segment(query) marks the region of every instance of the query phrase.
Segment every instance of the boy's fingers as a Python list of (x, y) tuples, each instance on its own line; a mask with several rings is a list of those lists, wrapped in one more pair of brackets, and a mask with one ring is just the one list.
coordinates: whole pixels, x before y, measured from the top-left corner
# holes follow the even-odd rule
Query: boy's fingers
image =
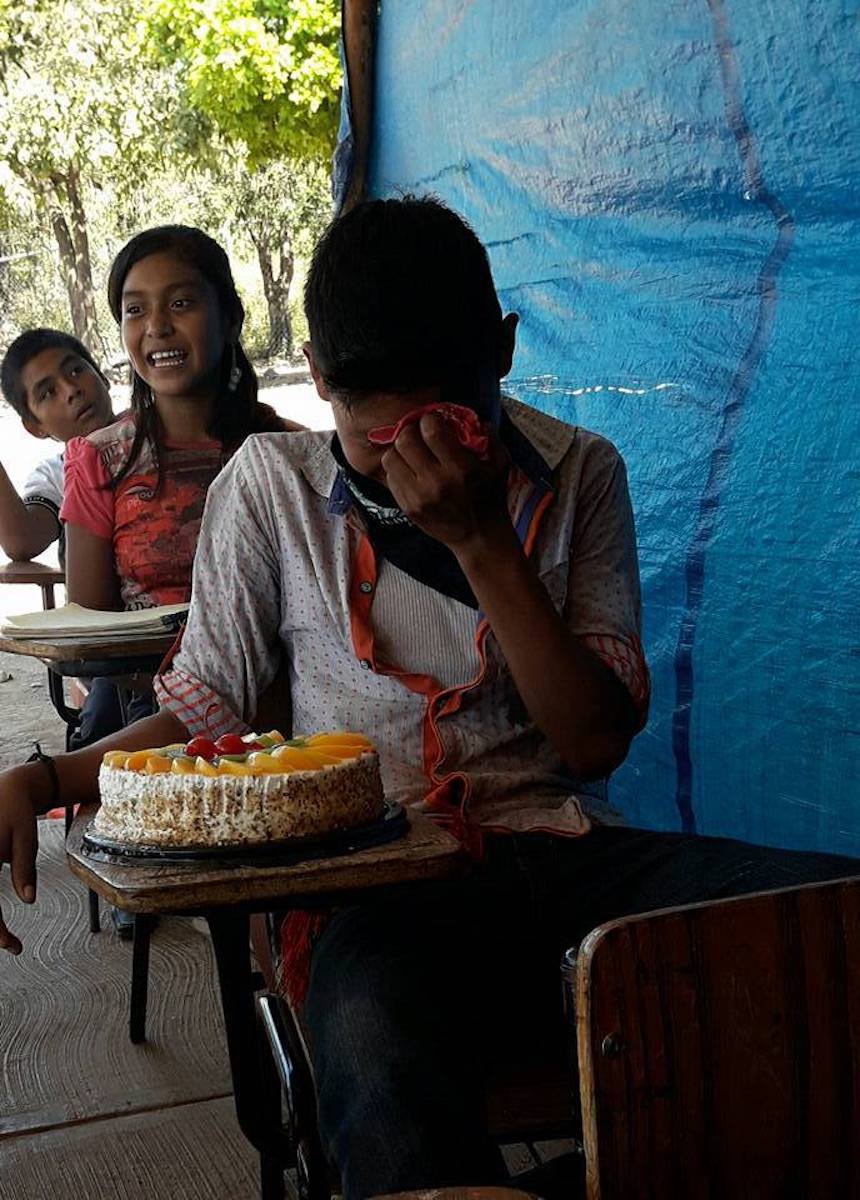
[(489, 453), (489, 463), (492, 469), (500, 474), (509, 468), (511, 461), (510, 455), (497, 433), (493, 431), (490, 436)]
[(393, 447), (416, 476), (439, 469), (439, 461), (423, 437), (423, 421), (428, 418), (422, 418), (422, 428), (414, 424), (406, 427), (398, 437)]
[(36, 895), (36, 870), (35, 866), (37, 843), (35, 820), (16, 829), (11, 849), (11, 874), (13, 885), (20, 899), (26, 903), (33, 903)]
[(382, 463), (386, 476), (386, 485), (402, 510), (407, 511), (412, 495), (412, 489), (415, 483), (415, 474), (396, 450), (392, 448), (383, 458)]
[(390, 491), (392, 482), (402, 483), (407, 480), (415, 481), (415, 473), (396, 447), (392, 446), (381, 459), (381, 464), (385, 473), (387, 483)]
[(442, 462), (452, 460), (459, 464), (469, 463), (473, 454), (462, 445), (455, 431), (448, 421), (438, 415), (430, 413), (424, 415), (421, 419), (419, 427), (424, 444), (431, 450), (436, 459)]

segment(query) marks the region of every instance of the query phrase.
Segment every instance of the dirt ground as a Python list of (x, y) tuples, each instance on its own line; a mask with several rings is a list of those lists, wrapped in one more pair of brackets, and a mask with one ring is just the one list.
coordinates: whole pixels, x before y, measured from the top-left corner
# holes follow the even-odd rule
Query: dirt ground
[[(38, 740), (46, 753), (59, 753), (64, 747), (64, 726), (52, 707), (48, 694), (46, 669), (41, 662), (21, 656), (0, 653), (0, 769), (21, 761), (32, 752), (34, 742)], [(274, 368), (264, 374), (261, 383), (261, 398), (283, 415), (315, 429), (331, 428), (330, 409), (317, 396), (306, 374), (301, 371)], [(55, 443), (40, 441), (27, 434), (16, 414), (4, 404), (0, 404), (0, 458), (14, 484), (20, 489), (29, 474), (39, 461), (57, 452)], [(35, 587), (4, 585), (0, 588), (0, 618), (36, 609), (41, 603), (40, 593)], [(125, 402), (124, 389), (116, 388), (114, 410), (120, 412)], [(40, 561), (56, 564), (55, 547), (41, 556)], [(63, 603), (63, 588), (57, 588), (57, 604)]]

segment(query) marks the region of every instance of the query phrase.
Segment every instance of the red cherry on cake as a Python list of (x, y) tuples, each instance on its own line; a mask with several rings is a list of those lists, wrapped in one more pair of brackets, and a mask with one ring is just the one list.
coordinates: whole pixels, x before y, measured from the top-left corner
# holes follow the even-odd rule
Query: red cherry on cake
[(210, 739), (205, 737), (200, 736), (194, 738), (186, 744), (184, 754), (192, 758), (201, 757), (209, 761), (217, 757), (219, 752), (218, 745)]
[(215, 750), (220, 755), (243, 755), (252, 750), (260, 748), (256, 743), (248, 744), (240, 736), (233, 734), (225, 734), (215, 742)]

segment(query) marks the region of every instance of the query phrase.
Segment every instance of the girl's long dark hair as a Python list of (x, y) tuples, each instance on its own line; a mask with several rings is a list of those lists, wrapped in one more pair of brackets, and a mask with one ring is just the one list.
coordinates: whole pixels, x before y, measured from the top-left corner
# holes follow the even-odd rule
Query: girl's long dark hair
[[(122, 319), (122, 289), (129, 271), (136, 263), (153, 254), (168, 251), (197, 270), (212, 286), (226, 321), (240, 330), (245, 311), (236, 289), (227, 255), (215, 240), (197, 228), (181, 225), (165, 225), (146, 230), (133, 237), (116, 256), (109, 275), (108, 298), (110, 310), (119, 325)], [(234, 359), (231, 344), (225, 344), (215, 383), (215, 403), (209, 434), (221, 442), (227, 452), (237, 447), (248, 434), (280, 428), (272, 410), (258, 402), (258, 382), (253, 368), (237, 338), (235, 345), (235, 361), (240, 373), (238, 384), (232, 392), (227, 386)], [(114, 486), (132, 470), (144, 446), (148, 441), (158, 465), (158, 487), (161, 483), (162, 469), (158, 448), (158, 419), (151, 387), (132, 369), (131, 406), (136, 428), (128, 458), (113, 480)]]

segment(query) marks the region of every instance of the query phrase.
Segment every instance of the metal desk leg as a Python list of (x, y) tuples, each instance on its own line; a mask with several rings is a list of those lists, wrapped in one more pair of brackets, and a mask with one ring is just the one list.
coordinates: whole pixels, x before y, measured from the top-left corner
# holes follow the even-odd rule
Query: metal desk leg
[(88, 890), (89, 910), (89, 929), (91, 933), (96, 933), (100, 932), (100, 921), (99, 898), (97, 893), (92, 890)]
[(148, 982), (150, 938), (156, 920), (151, 914), (136, 914), (134, 920), (132, 978), (129, 1029), (130, 1040), (134, 1045), (145, 1042), (145, 1034)]
[[(96, 933), (100, 932), (100, 923), (99, 900), (98, 894), (92, 890), (88, 888), (89, 914), (89, 928), (91, 933)], [(65, 836), (68, 837), (74, 817), (74, 805), (65, 805)]]
[(78, 711), (67, 706), (65, 700), (63, 682), (63, 677), (48, 667), (48, 686), (50, 698), (58, 714), (66, 726), (66, 748), (68, 752), (71, 734), (80, 722), (80, 715)]
[(294, 1159), (281, 1125), (279, 1087), (271, 1069), (265, 1069), (267, 1049), (263, 1046), (257, 1021), (254, 999), (255, 976), (251, 969), (249, 915), (229, 910), (211, 910), (205, 914), (209, 925), (217, 965), (238, 1123), (244, 1134), (260, 1154), (262, 1200), (283, 1200), (283, 1168)]

